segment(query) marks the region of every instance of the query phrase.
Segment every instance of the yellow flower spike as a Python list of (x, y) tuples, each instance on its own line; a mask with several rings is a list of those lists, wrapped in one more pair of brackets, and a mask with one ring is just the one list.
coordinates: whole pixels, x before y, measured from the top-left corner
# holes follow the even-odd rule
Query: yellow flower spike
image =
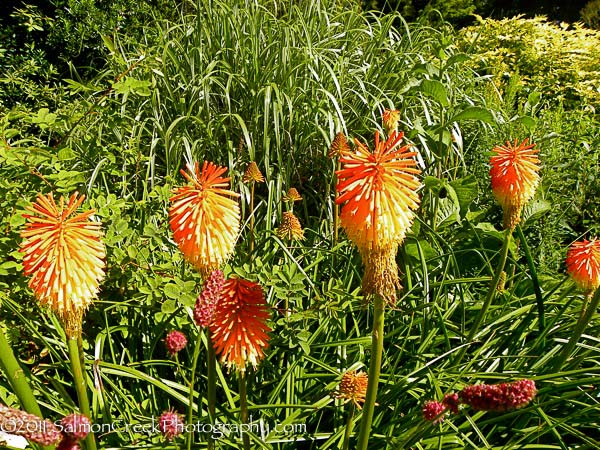
[(385, 109), (382, 115), (382, 122), (387, 134), (390, 135), (394, 132), (397, 132), (400, 116), (400, 110), (395, 110)]
[(304, 240), (304, 231), (297, 217), (290, 211), (283, 213), (282, 221), (280, 225), (276, 231), (277, 236), (281, 239), (288, 240)]
[(340, 156), (344, 153), (351, 151), (346, 137), (342, 132), (338, 132), (334, 138), (331, 145), (327, 155), (330, 158), (335, 158)]
[(57, 206), (52, 193), (45, 195), (38, 194), (37, 200), (27, 210), (33, 213), (23, 215), (27, 220), (25, 228), (20, 235), (25, 239), (21, 247), (25, 275), (31, 275), (29, 286), (42, 305), (48, 305), (63, 321), (68, 337), (78, 336), (81, 332), (81, 325), (84, 313), (98, 293), (100, 281), (104, 278), (105, 247), (101, 240), (102, 235), (101, 223), (88, 220), (95, 211), (91, 210), (76, 215), (77, 209), (85, 199), (84, 195), (73, 194), (68, 201), (62, 196)]
[(355, 140), (357, 148), (355, 152), (346, 151), (341, 157), (342, 169), (336, 172), (338, 179), (337, 189), (339, 196), (337, 203), (343, 205), (340, 217), (342, 226), (350, 239), (357, 245), (365, 268), (363, 280), (363, 290), (365, 294), (380, 294), (393, 304), (395, 300), (395, 290), (399, 285), (395, 255), (398, 247), (412, 223), (420, 200), (416, 190), (422, 185), (416, 177), (420, 172), (413, 157), (418, 153), (410, 151), (409, 145), (399, 146), (403, 134), (394, 132), (386, 141), (380, 141), (378, 132), (375, 132), (375, 150), (371, 153), (367, 146)]
[(204, 161), (201, 171), (197, 162), (193, 167), (188, 166), (188, 172), (181, 170), (182, 175), (192, 184), (173, 189), (173, 195), (170, 199), (169, 222), (176, 242), (187, 260), (199, 270), (203, 277), (207, 277), (213, 270), (218, 269), (223, 262), (232, 254), (240, 227), (240, 210), (236, 199), (240, 195), (228, 189), (229, 178), (222, 177), (228, 168), (218, 166), (210, 162)]
[(362, 404), (364, 404), (365, 400), (368, 383), (368, 376), (365, 372), (348, 371), (343, 374), (340, 382), (339, 389), (335, 394), (335, 398), (343, 399), (347, 401), (352, 401), (358, 409), (362, 409)]
[(255, 162), (253, 160), (247, 167), (244, 174), (243, 179), (244, 183), (254, 182), (259, 183), (263, 183), (265, 180), (263, 175)]
[(490, 158), (491, 167), (490, 171), (492, 190), (496, 199), (503, 209), (504, 213), (504, 228), (513, 230), (519, 222), (522, 208), (534, 195), (540, 178), (538, 173), (540, 169), (539, 165), (540, 161), (537, 157), (538, 150), (534, 149), (535, 144), (529, 144), (526, 138), (520, 145), (516, 139), (514, 143), (508, 142), (503, 146), (498, 146), (493, 149), (494, 155)]
[(300, 201), (303, 199), (297, 190), (298, 189), (291, 187), (288, 191), (283, 197), (282, 200), (285, 202), (295, 202)]

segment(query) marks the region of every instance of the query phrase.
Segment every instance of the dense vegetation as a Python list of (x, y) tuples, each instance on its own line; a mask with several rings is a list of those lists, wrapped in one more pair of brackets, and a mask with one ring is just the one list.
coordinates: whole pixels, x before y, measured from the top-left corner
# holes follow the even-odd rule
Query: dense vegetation
[[(557, 364), (561, 350), (577, 326), (584, 298), (565, 274), (564, 257), (571, 242), (600, 233), (598, 92), (600, 76), (597, 67), (599, 33), (576, 26), (566, 29), (541, 19), (485, 20), (457, 32), (448, 24), (408, 23), (399, 13), (369, 13), (342, 2), (283, 2), (221, 1), (186, 3), (177, 9), (122, 0), (114, 10), (87, 3), (56, 15), (25, 6), (12, 25), (31, 23), (30, 41), (17, 43), (14, 36), (2, 36), (0, 86), (0, 293), (1, 327), (24, 368), (46, 417), (58, 418), (77, 408), (62, 323), (47, 309), (39, 307), (28, 288), (19, 249), (25, 209), (39, 192), (84, 193), (105, 230), (106, 276), (98, 299), (85, 316), (83, 342), (94, 423), (117, 424), (110, 433), (96, 435), (100, 448), (183, 448), (183, 439), (168, 443), (158, 434), (132, 432), (125, 424), (147, 424), (167, 409), (187, 412), (192, 343), (174, 359), (167, 354), (163, 340), (168, 330), (181, 329), (193, 342), (200, 333), (191, 312), (204, 280), (184, 259), (172, 238), (167, 215), (172, 188), (186, 183), (179, 173), (187, 162), (209, 160), (228, 168), (233, 191), (239, 192), (243, 223), (235, 254), (223, 271), (261, 283), (271, 312), (271, 342), (264, 362), (248, 374), (250, 410), (255, 422), (305, 425), (294, 432), (252, 435), (254, 448), (341, 448), (349, 408), (333, 395), (345, 370), (368, 367), (372, 310), (361, 295), (361, 259), (343, 233), (334, 239), (335, 163), (326, 154), (338, 130), (371, 146), (384, 109), (400, 110), (400, 128), (419, 154), (421, 207), (398, 255), (402, 286), (396, 306), (387, 311), (382, 372), (370, 448), (600, 448), (598, 317), (594, 317), (564, 364)], [(523, 213), (523, 235), (509, 248), (506, 280), (481, 324), (476, 324), (503, 246), (502, 216), (489, 187), (489, 156), (493, 146), (527, 138), (539, 146), (542, 182)], [(536, 381), (539, 396), (525, 408), (503, 414), (465, 410), (435, 425), (422, 419), (423, 403), (479, 382), (500, 382), (524, 377)], [(239, 390), (235, 373), (218, 366), (218, 421), (239, 424)], [(304, 241), (285, 241), (275, 232), (288, 206), (281, 198), (293, 186), (304, 198), (292, 208), (304, 228)], [(254, 160), (266, 178), (255, 187), (254, 215), (255, 249), (250, 246), (250, 188), (243, 180), (244, 169)], [(197, 370), (195, 419), (207, 419), (205, 338)], [(62, 55), (37, 47), (36, 33), (46, 30), (62, 43)], [(0, 377), (0, 403), (20, 405), (6, 377)], [(238, 434), (220, 438), (218, 448), (239, 448)], [(66, 62), (84, 54), (88, 67), (70, 67)], [(69, 28), (80, 11), (80, 30)], [(85, 28), (88, 13), (98, 28)]]

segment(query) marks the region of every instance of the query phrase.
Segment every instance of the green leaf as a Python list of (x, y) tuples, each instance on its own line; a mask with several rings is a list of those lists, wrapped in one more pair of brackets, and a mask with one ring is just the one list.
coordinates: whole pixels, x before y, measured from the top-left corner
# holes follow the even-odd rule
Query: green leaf
[(534, 200), (525, 205), (523, 209), (522, 215), (524, 224), (523, 223), (523, 228), (525, 228), (549, 212), (552, 208), (552, 204), (546, 200), (542, 199), (534, 199)]
[(165, 314), (170, 314), (174, 313), (177, 309), (177, 305), (175, 300), (167, 300), (162, 304), (161, 308), (161, 312)]
[(172, 283), (169, 283), (164, 286), (163, 291), (165, 295), (169, 298), (174, 299), (178, 299), (181, 295), (181, 290), (176, 284)]
[(495, 124), (494, 116), (488, 109), (481, 107), (473, 106), (469, 106), (464, 109), (448, 121), (453, 122), (458, 122), (466, 120), (479, 120), (491, 124)]
[(453, 188), (460, 206), (460, 214), (461, 218), (464, 218), (469, 210), (469, 207), (473, 201), (478, 197), (478, 190), (477, 179), (474, 174), (469, 176), (452, 181), (448, 184)]
[(423, 80), (416, 90), (426, 95), (431, 97), (445, 107), (449, 106), (449, 103), (447, 91), (444, 85), (440, 81), (434, 80)]

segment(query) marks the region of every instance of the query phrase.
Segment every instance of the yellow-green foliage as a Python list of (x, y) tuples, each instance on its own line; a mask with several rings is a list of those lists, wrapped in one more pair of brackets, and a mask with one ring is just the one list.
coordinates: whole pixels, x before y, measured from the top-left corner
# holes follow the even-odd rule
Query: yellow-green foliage
[(516, 77), (521, 88), (527, 93), (535, 90), (541, 92), (547, 100), (561, 101), (568, 105), (581, 102), (591, 105), (598, 109), (600, 105), (600, 31), (586, 29), (580, 24), (568, 25), (563, 23), (558, 25), (548, 21), (545, 17), (537, 17), (533, 19), (525, 19), (519, 16), (511, 19), (496, 20), (479, 18), (479, 24), (460, 30), (460, 45), (463, 49), (479, 56), (477, 69), (492, 75), (498, 87), (504, 90), (507, 86), (507, 81)]

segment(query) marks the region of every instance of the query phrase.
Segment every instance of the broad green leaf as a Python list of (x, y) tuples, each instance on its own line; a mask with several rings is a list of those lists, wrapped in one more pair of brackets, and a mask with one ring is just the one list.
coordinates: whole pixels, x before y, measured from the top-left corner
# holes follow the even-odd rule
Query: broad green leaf
[(466, 120), (479, 120), (491, 124), (495, 124), (494, 116), (488, 109), (481, 107), (473, 106), (469, 106), (457, 114), (448, 121), (453, 122), (458, 122)]
[(434, 80), (423, 80), (416, 90), (426, 95), (431, 97), (445, 107), (449, 106), (449, 103), (447, 91), (444, 85), (440, 81)]

